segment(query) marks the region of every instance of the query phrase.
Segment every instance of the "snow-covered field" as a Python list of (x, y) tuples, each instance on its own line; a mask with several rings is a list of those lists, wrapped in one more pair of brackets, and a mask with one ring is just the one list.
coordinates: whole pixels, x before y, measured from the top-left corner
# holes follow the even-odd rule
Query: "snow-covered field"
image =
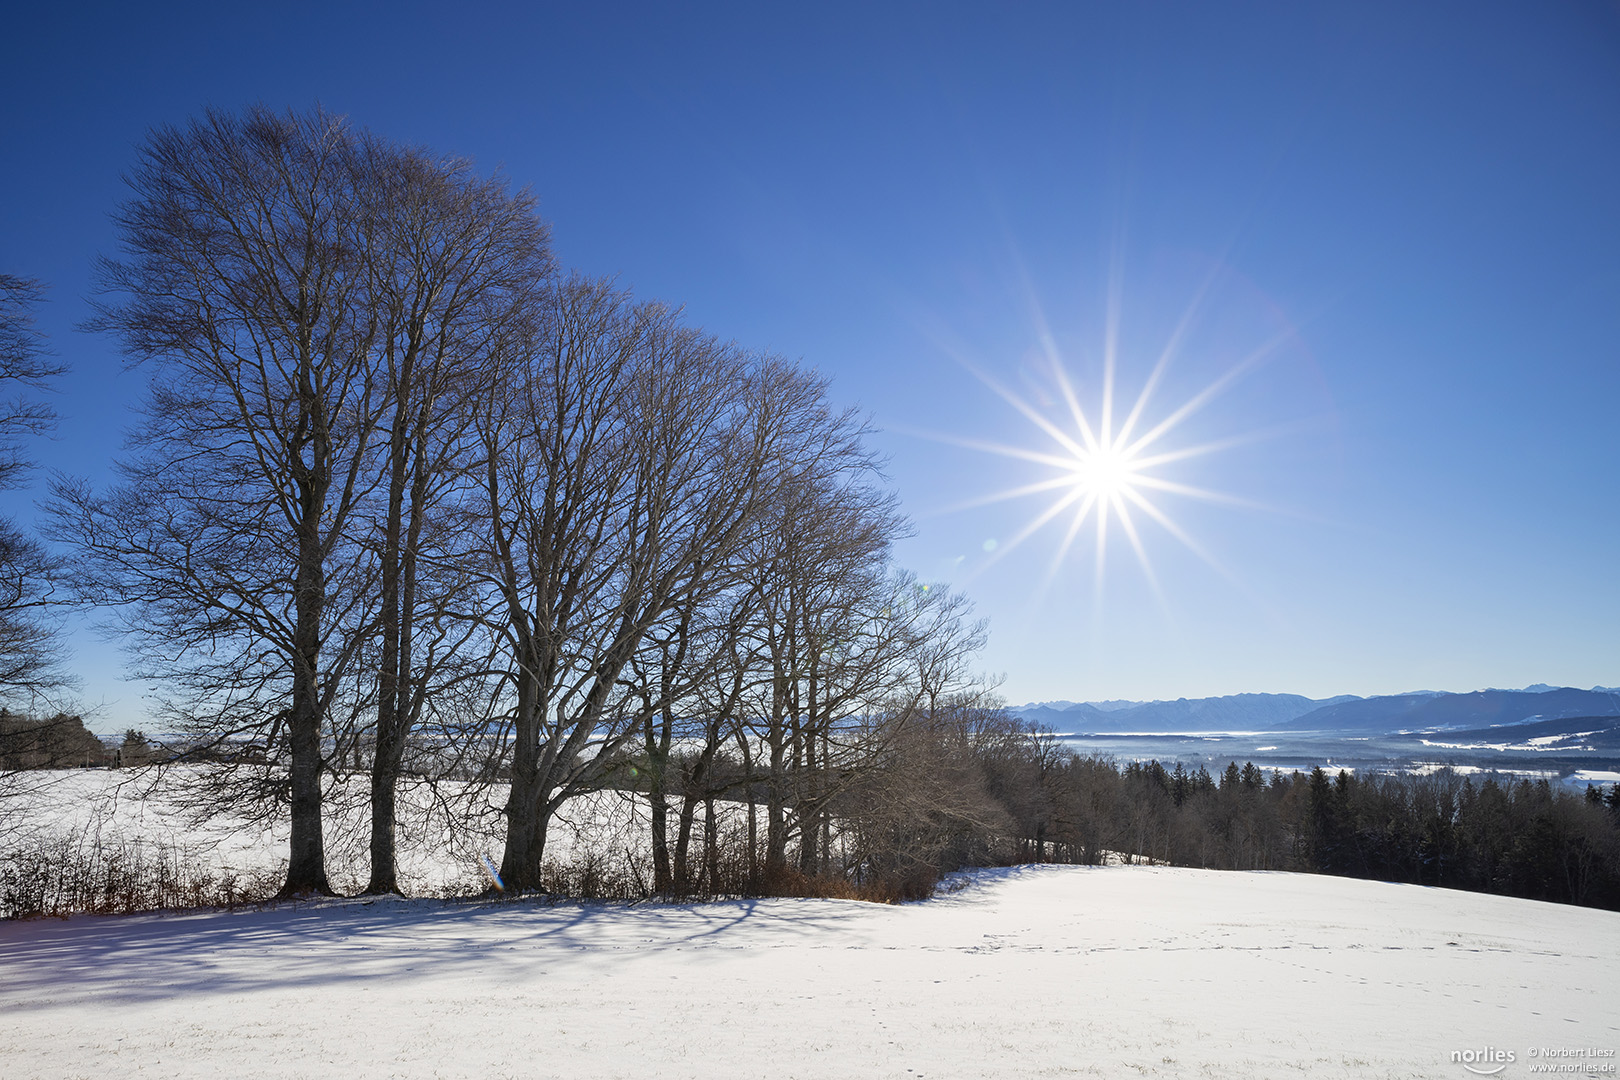
[[(1620, 914), (1497, 897), (1315, 876), (1132, 867), (1036, 867), (976, 874), (958, 891), (901, 908), (828, 900), (766, 900), (683, 906), (546, 905), (538, 902), (332, 901), (262, 910), (0, 923), (0, 1075), (7, 1077), (896, 1077), (1469, 1077), (1504, 1064), (1500, 1077), (1536, 1076), (1531, 1049), (1620, 1051)], [(1598, 1056), (1581, 1059), (1611, 1075), (1620, 1058)]]
[[(168, 848), (202, 871), (284, 876), (289, 829), (284, 814), (273, 824), (244, 818), (235, 808), (214, 806), (199, 813), (186, 797), (195, 780), (184, 767), (166, 771), (93, 769), (14, 774), (0, 790), (0, 854), (66, 836), (74, 848)], [(504, 784), (484, 788), (450, 782), (433, 785), (405, 780), (400, 786), (398, 851), (400, 880), (408, 894), (440, 896), (480, 892), (488, 883), (481, 860), (501, 858), (505, 823), (497, 809), (507, 796)], [(650, 858), (646, 803), (642, 798), (608, 790), (572, 800), (557, 815), (548, 836), (548, 856), (563, 863), (588, 853), (611, 872)], [(362, 775), (330, 788), (323, 814), (327, 869), (336, 890), (357, 893), (367, 881), (369, 828), (367, 779)], [(725, 804), (725, 829), (740, 827), (745, 816), (733, 804)]]

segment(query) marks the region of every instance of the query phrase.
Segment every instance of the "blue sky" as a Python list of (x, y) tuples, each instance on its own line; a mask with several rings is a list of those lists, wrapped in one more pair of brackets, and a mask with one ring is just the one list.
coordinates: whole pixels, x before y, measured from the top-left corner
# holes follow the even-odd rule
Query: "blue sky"
[[(966, 590), (992, 625), (984, 667), (1005, 674), (1009, 699), (1159, 698), (1267, 690), (1311, 694), (1620, 682), (1620, 495), (1615, 446), (1620, 340), (1620, 8), (1611, 2), (1532, 4), (1117, 4), (717, 6), (364, 5), (38, 5), (12, 16), (0, 58), (5, 167), (0, 173), (0, 258), (6, 271), (44, 277), (54, 288), (43, 322), (73, 373), (59, 397), (61, 436), (37, 452), (45, 466), (103, 478), (142, 385), (105, 340), (78, 333), (93, 258), (115, 243), (108, 216), (145, 130), (217, 106), (322, 104), (390, 137), (469, 157), (535, 190), (563, 262), (679, 305), (711, 331), (803, 360), (833, 376), (836, 397), (869, 410), (915, 533), (897, 552), (911, 570)], [(967, 448), (962, 441), (1061, 450), (985, 380), (1072, 429), (1051, 365), (1055, 356), (1096, 422), (1113, 325), (1117, 424), (1183, 320), (1186, 328), (1141, 412), (1145, 432), (1266, 345), (1271, 351), (1162, 436), (1156, 450), (1235, 444), (1166, 465), (1156, 475), (1237, 501), (1142, 490), (1199, 552), (1140, 510), (1133, 518), (1151, 576), (1114, 519), (1100, 574), (1091, 524), (1064, 551), (1065, 515), (1004, 551), (1055, 493), (951, 509), (1053, 475), (1051, 466)], [(119, 682), (117, 650), (79, 632), (77, 667), (110, 718), (136, 717), (140, 691)], [(7, 493), (10, 513), (29, 517), (31, 493)]]

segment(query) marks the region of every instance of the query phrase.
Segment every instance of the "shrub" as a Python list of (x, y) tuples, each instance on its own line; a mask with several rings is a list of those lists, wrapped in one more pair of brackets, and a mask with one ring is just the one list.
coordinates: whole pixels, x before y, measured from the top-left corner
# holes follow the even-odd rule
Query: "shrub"
[(195, 851), (175, 843), (145, 840), (112, 840), (88, 829), (37, 834), (0, 852), (0, 918), (63, 917), (76, 913), (119, 914), (163, 908), (226, 906), (263, 902), (275, 894), (285, 868), (277, 867), (242, 869), (211, 867)]

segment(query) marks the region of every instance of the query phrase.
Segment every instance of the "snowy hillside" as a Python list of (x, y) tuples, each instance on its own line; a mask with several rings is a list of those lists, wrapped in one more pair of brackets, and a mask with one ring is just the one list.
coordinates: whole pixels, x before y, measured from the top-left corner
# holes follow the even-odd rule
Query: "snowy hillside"
[(1325, 877), (1140, 868), (1039, 867), (979, 874), (959, 891), (902, 908), (826, 900), (771, 900), (673, 907), (338, 901), (269, 910), (0, 923), (0, 1059), (5, 1077), (861, 1077), (1468, 1077), (1458, 1055), (1490, 1049), (1515, 1055), (1501, 1076), (1532, 1076), (1531, 1048), (1620, 1048), (1620, 914), (1489, 896)]

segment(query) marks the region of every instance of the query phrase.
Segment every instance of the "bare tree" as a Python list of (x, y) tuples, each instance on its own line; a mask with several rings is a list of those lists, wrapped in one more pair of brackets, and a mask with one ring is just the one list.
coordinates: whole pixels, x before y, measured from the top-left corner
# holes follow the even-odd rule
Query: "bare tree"
[[(633, 658), (625, 679), (644, 705), (639, 762), (646, 768), (655, 890), (685, 893), (693, 887), (691, 848), (697, 807), (705, 807), (703, 869), (712, 884), (718, 874), (715, 799), (753, 781), (749, 766), (728, 764), (723, 749), (736, 740), (745, 758), (752, 759), (746, 714), (775, 683), (768, 650), (758, 630), (773, 602), (769, 571), (783, 533), (783, 509), (792, 504), (809, 476), (831, 477), (843, 470), (861, 471), (870, 463), (861, 444), (864, 426), (854, 411), (832, 409), (825, 378), (780, 364), (765, 374), (770, 393), (760, 407), (760, 420), (772, 428), (771, 452), (756, 521), (727, 559), (726, 587), (712, 592), (707, 605), (684, 607), (669, 627), (649, 637), (649, 648)], [(669, 835), (670, 799), (681, 799), (673, 847)], [(688, 688), (685, 697), (671, 696), (676, 684)]]
[[(0, 517), (0, 697), (16, 708), (43, 715), (49, 707), (44, 700), (69, 682), (61, 667), (60, 641), (55, 623), (48, 618), (58, 561), (37, 541), (8, 518)], [(0, 403), (0, 490), (21, 487), (31, 464), (24, 444), (29, 437), (47, 434), (58, 419), (49, 404), (25, 392), (48, 390), (65, 369), (48, 356), (44, 335), (35, 328), (35, 313), (45, 294), (38, 280), (0, 273), (0, 391), (16, 395)]]
[(420, 149), (401, 149), (370, 135), (361, 140), (359, 189), (366, 241), (365, 271), (384, 387), (383, 485), (375, 534), (380, 576), (380, 638), (371, 775), (371, 867), (367, 893), (399, 892), (396, 863), (396, 790), (410, 734), (432, 703), (437, 681), (456, 677), (456, 661), (465, 658), (469, 626), (445, 619), (468, 575), (434, 556), (444, 549), (450, 527), (445, 512), (470, 460), (472, 419), (500, 373), (501, 349), (533, 314), (538, 292), (551, 274), (547, 227), (536, 216), (528, 193), (512, 194), (500, 180), (477, 178), (466, 161), (435, 158)]
[(379, 322), (369, 305), (353, 136), (341, 120), (321, 111), (279, 114), (260, 107), (239, 116), (214, 111), (182, 128), (163, 127), (150, 134), (127, 181), (133, 193), (116, 217), (125, 257), (100, 264), (104, 296), (91, 327), (117, 333), (131, 361), (151, 364), (155, 376), (146, 409), (115, 489), (99, 496), (80, 483), (58, 484), (53, 531), (80, 553), (74, 583), (82, 600), (121, 607), (140, 673), (157, 681), (171, 715), (205, 732), (213, 757), (267, 765), (260, 778), (291, 806), (291, 840), (286, 892), (328, 891), (322, 819), (323, 746), (352, 662), (371, 620), (375, 563), (353, 540), (353, 521), (373, 485), (371, 445), (385, 395), (374, 361)]
[(1016, 828), (1002, 801), (988, 788), (983, 759), (998, 738), (1004, 714), (985, 702), (983, 689), (919, 700), (916, 711), (902, 720), (866, 769), (861, 770), (836, 805), (847, 872), (862, 884), (894, 898), (909, 899), (927, 895), (940, 874), (965, 866), (993, 864), (1006, 858), (1005, 840)]
[[(764, 792), (765, 834), (755, 887), (767, 892), (816, 886), (814, 878), (894, 879), (917, 867), (937, 865), (944, 844), (998, 816), (980, 782), (964, 787), (956, 777), (978, 767), (952, 716), (985, 713), (987, 688), (971, 672), (971, 660), (985, 639), (983, 622), (971, 622), (965, 598), (891, 569), (888, 545), (905, 526), (887, 493), (872, 483), (873, 465), (860, 445), (858, 425), (844, 429), (855, 438), (830, 444), (830, 453), (812, 455), (780, 492), (752, 568), (757, 598), (733, 644), (742, 702), (726, 703), (741, 729), (735, 738), (748, 784), (751, 824), (755, 786)], [(917, 850), (899, 850), (915, 839)]]
[[(649, 635), (649, 647), (633, 658), (624, 681), (640, 699), (642, 716), (638, 758), (648, 804), (654, 892), (686, 896), (696, 888), (690, 855), (696, 811), (700, 802), (707, 807), (703, 864), (713, 888), (716, 846), (714, 801), (744, 779), (720, 767), (720, 756), (738, 728), (738, 710), (751, 681), (760, 677), (759, 668), (738, 661), (739, 629), (757, 599), (757, 589), (750, 586), (723, 591), (708, 606), (682, 611), (671, 628)], [(671, 799), (680, 797), (675, 844), (670, 843), (669, 823)], [(678, 683), (686, 685), (689, 693), (678, 698), (670, 691)], [(701, 672), (698, 680), (687, 680), (690, 672)]]
[(520, 891), (538, 886), (549, 820), (562, 801), (608, 782), (645, 715), (683, 697), (703, 673), (682, 662), (671, 669), (678, 679), (646, 699), (620, 684), (632, 661), (675, 623), (731, 581), (732, 556), (757, 520), (783, 433), (773, 397), (781, 367), (680, 325), (673, 313), (659, 306), (636, 305), (604, 283), (576, 279), (558, 283), (543, 332), (507, 376), (506, 393), (493, 402), (481, 425), (486, 455), (478, 532), (492, 619), (508, 659), (511, 786), (501, 876)]
[(840, 786), (834, 761), (857, 753), (837, 729), (848, 719), (858, 729), (890, 704), (888, 699), (903, 671), (898, 663), (906, 647), (903, 610), (892, 603), (887, 561), (889, 546), (905, 527), (889, 494), (869, 483), (876, 466), (860, 442), (865, 429), (847, 413), (776, 495), (770, 529), (762, 539), (756, 563), (760, 601), (752, 631), (756, 654), (768, 673), (747, 708), (767, 786), (764, 872), (769, 879), (786, 869), (789, 837), (798, 836), (800, 869), (810, 874), (820, 871), (828, 801)]
[(61, 569), (60, 561), (35, 540), (9, 521), (0, 518), (0, 694), (12, 704), (31, 712), (41, 712), (49, 698), (72, 682), (62, 668), (62, 648), (57, 625), (47, 614), (55, 604), (54, 585)]
[(23, 389), (47, 390), (66, 369), (51, 359), (46, 349), (44, 336), (35, 326), (37, 308), (44, 299), (44, 286), (37, 280), (0, 272), (0, 389), (17, 395), (0, 404), (0, 488), (15, 488), (32, 465), (23, 447), (24, 437), (42, 435), (53, 429), (58, 418), (49, 404), (26, 394)]
[[(60, 629), (52, 614), (60, 562), (37, 540), (8, 517), (0, 516), (0, 702), (19, 711), (0, 722), (0, 795), (21, 794), (28, 785), (13, 774), (28, 747), (54, 736), (65, 703), (58, 698), (73, 682), (64, 669)], [(65, 369), (49, 357), (44, 336), (35, 326), (36, 311), (44, 299), (44, 287), (35, 279), (0, 273), (0, 392), (14, 395), (0, 403), (0, 489), (21, 488), (32, 465), (26, 450), (27, 439), (45, 434), (55, 426), (56, 416), (50, 405), (27, 392), (48, 390)]]

